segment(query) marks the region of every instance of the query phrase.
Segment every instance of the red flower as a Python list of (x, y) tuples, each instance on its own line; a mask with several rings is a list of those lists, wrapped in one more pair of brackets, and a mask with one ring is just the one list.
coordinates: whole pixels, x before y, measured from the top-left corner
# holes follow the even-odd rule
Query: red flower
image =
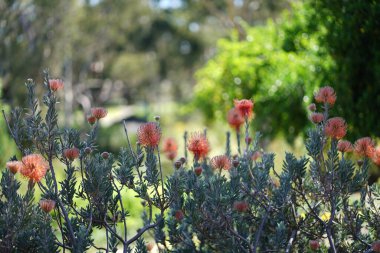
[(181, 221), (184, 217), (184, 212), (183, 214), (182, 210), (177, 210), (175, 213), (175, 218), (177, 221)]
[(48, 213), (54, 209), (55, 208), (55, 204), (56, 204), (54, 200), (46, 199), (42, 199), (44, 200), (40, 200), (39, 204), (41, 209), (45, 212)]
[(356, 154), (370, 158), (373, 156), (374, 151), (375, 147), (373, 142), (371, 138), (369, 137), (364, 137), (357, 140), (354, 145), (354, 150)]
[(149, 122), (144, 124), (143, 124), (138, 128), (137, 133), (138, 140), (139, 142), (142, 146), (154, 148), (158, 146), (161, 136), (161, 132), (156, 122)]
[(91, 125), (95, 124), (95, 123), (97, 119), (96, 117), (92, 116), (88, 116), (87, 119), (88, 123)]
[(108, 112), (105, 108), (101, 107), (94, 107), (96, 108), (91, 108), (91, 112), (92, 116), (99, 120), (100, 119), (106, 117), (106, 116)]
[(49, 82), (49, 86), (51, 90), (52, 91), (54, 92), (63, 88), (64, 86), (64, 84), (62, 80), (58, 79), (50, 79)]
[(335, 92), (333, 88), (329, 86), (326, 86), (326, 87), (319, 88), (321, 89), (315, 94), (315, 98), (317, 102), (322, 103), (326, 103), (332, 106), (334, 105), (336, 100), (336, 96)]
[(20, 169), (20, 173), (24, 176), (35, 182), (39, 182), (45, 175), (49, 167), (49, 165), (45, 159), (39, 154), (31, 154), (22, 158), (22, 161), (23, 165)]
[(239, 131), (241, 126), (244, 122), (244, 119), (236, 108), (232, 108), (228, 113), (227, 116), (227, 120), (230, 126), (236, 130), (237, 131)]
[(216, 156), (211, 159), (210, 163), (213, 168), (214, 169), (216, 169), (223, 170), (221, 169), (228, 170), (231, 168), (231, 162), (228, 156), (224, 155), (218, 155), (220, 156)]
[(324, 115), (321, 113), (312, 113), (310, 116), (310, 120), (314, 123), (316, 124), (321, 123), (324, 119)]
[(317, 240), (310, 240), (309, 243), (310, 249), (314, 250), (318, 250), (320, 246), (319, 241)]
[(239, 212), (245, 212), (247, 211), (249, 207), (247, 202), (243, 201), (238, 201), (234, 202), (233, 206), (236, 211)]
[(332, 138), (339, 139), (343, 138), (346, 135), (347, 127), (346, 123), (343, 118), (339, 117), (333, 117), (335, 118), (331, 118), (326, 122), (325, 129), (325, 134), (330, 137)]
[(372, 243), (372, 250), (377, 253), (380, 253), (380, 241), (376, 241)]
[(200, 176), (201, 175), (203, 171), (202, 167), (197, 167), (194, 169), (194, 173), (198, 176)]
[(74, 147), (74, 148), (65, 149), (63, 152), (65, 158), (66, 158), (72, 161), (79, 157), (79, 153), (80, 153), (79, 149)]
[(380, 166), (380, 147), (376, 147), (378, 148), (374, 149), (374, 151), (372, 155), (372, 160), (376, 165)]
[(196, 160), (205, 158), (208, 153), (209, 153), (210, 149), (209, 143), (205, 135), (198, 132), (194, 132), (196, 133), (192, 133), (191, 136), (188, 141), (187, 146), (188, 144), (188, 150), (194, 154), (195, 161)]
[(12, 174), (16, 174), (20, 170), (23, 165), (23, 163), (19, 161), (10, 161), (6, 163), (6, 167), (10, 170)]
[(235, 107), (238, 111), (242, 117), (250, 119), (252, 117), (252, 113), (253, 111), (254, 105), (253, 101), (247, 99), (239, 100), (235, 99), (234, 102)]
[(353, 146), (351, 142), (344, 140), (340, 140), (338, 143), (337, 147), (340, 152), (352, 152), (353, 150)]

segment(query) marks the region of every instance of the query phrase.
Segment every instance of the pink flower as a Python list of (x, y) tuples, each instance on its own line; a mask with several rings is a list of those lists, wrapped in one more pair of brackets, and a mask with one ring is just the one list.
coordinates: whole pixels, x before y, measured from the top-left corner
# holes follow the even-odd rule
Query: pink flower
[(352, 152), (353, 150), (353, 146), (351, 142), (344, 140), (340, 140), (338, 143), (337, 147), (340, 152)]
[(106, 116), (108, 113), (106, 109), (102, 107), (94, 107), (96, 108), (91, 108), (91, 112), (92, 116), (99, 120), (100, 119), (106, 117)]
[(312, 112), (316, 111), (316, 105), (313, 103), (308, 106), (309, 111), (313, 111)]
[(335, 117), (328, 120), (327, 121), (325, 127), (325, 132), (326, 136), (328, 136), (332, 138), (339, 139), (343, 138), (346, 134), (347, 130), (347, 126), (346, 123), (343, 118), (339, 117)]
[(326, 103), (332, 106), (334, 105), (336, 100), (336, 96), (335, 92), (333, 88), (329, 86), (327, 86), (320, 88), (320, 90), (315, 94), (315, 98), (317, 102), (322, 103)]
[(375, 149), (374, 143), (370, 137), (364, 137), (357, 140), (354, 145), (354, 152), (360, 156), (364, 156), (370, 158), (372, 157)]
[(39, 204), (41, 209), (45, 212), (48, 213), (52, 211), (55, 207), (56, 203), (54, 200), (46, 199), (42, 199), (44, 200), (40, 200)]
[(250, 119), (252, 116), (254, 105), (253, 101), (251, 100), (245, 99), (239, 100), (235, 99), (234, 102), (235, 107), (238, 111), (242, 117)]
[(380, 166), (380, 147), (376, 147), (378, 148), (374, 149), (374, 151), (372, 155), (372, 160), (376, 165)]
[(321, 113), (312, 113), (310, 116), (310, 120), (314, 123), (316, 124), (321, 123), (324, 119), (324, 115)]
[(211, 159), (210, 163), (213, 169), (226, 170), (230, 170), (231, 166), (231, 162), (228, 156), (224, 155), (218, 155), (220, 156), (216, 156)]
[(71, 161), (72, 161), (79, 157), (79, 154), (80, 152), (78, 148), (72, 147), (74, 148), (69, 148), (64, 150), (63, 153), (64, 157), (70, 160)]
[(241, 126), (244, 122), (244, 117), (242, 117), (238, 110), (236, 108), (232, 108), (228, 113), (227, 116), (227, 120), (229, 124), (229, 125), (237, 131), (239, 131)]
[(62, 80), (58, 79), (50, 79), (49, 82), (49, 86), (51, 90), (52, 91), (54, 92), (59, 90), (63, 88), (64, 86), (64, 84)]

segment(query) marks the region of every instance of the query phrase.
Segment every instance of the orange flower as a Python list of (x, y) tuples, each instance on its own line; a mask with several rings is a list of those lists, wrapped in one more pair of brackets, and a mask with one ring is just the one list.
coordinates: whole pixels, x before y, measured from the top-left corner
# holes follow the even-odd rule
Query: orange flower
[(320, 90), (315, 94), (315, 98), (317, 102), (322, 103), (326, 103), (332, 106), (334, 105), (336, 100), (336, 96), (335, 92), (333, 88), (329, 86), (327, 86), (320, 88)]
[(158, 146), (161, 136), (161, 132), (157, 124), (157, 123), (152, 122), (148, 122), (148, 123), (143, 124), (138, 128), (137, 133), (138, 140), (140, 144), (142, 146), (154, 148)]
[(178, 147), (176, 141), (172, 138), (169, 138), (165, 139), (165, 140), (163, 144), (163, 152), (168, 152), (177, 151), (178, 149)]
[(230, 126), (236, 130), (237, 131), (239, 131), (241, 126), (244, 122), (244, 119), (236, 108), (232, 108), (228, 113), (227, 116), (227, 120)]
[(312, 113), (310, 116), (310, 120), (314, 123), (316, 124), (321, 123), (324, 119), (324, 115), (321, 113)]
[(347, 127), (346, 123), (343, 118), (339, 117), (333, 117), (335, 118), (331, 118), (326, 122), (325, 129), (325, 134), (330, 137), (332, 138), (339, 139), (343, 138), (346, 135)]
[(31, 154), (22, 158), (22, 161), (23, 165), (20, 170), (20, 173), (24, 176), (35, 182), (39, 182), (45, 175), (48, 169), (49, 169), (49, 165), (42, 155), (38, 154)]
[(65, 149), (63, 152), (65, 158), (66, 158), (72, 161), (79, 157), (79, 153), (80, 153), (79, 149), (74, 147), (74, 148)]
[(10, 161), (6, 163), (6, 167), (12, 172), (10, 173), (16, 174), (19, 170), (20, 172), (21, 167), (23, 166), (22, 162), (18, 161)]
[(224, 155), (218, 155), (220, 156), (216, 156), (211, 159), (210, 163), (213, 168), (214, 169), (216, 169), (223, 170), (221, 169), (228, 170), (231, 168), (231, 162), (228, 156)]
[(337, 147), (340, 152), (352, 152), (353, 150), (353, 146), (351, 142), (344, 140), (340, 140), (338, 143)]
[(49, 81), (49, 85), (50, 89), (54, 92), (59, 90), (63, 88), (64, 86), (64, 84), (62, 80), (58, 79), (50, 79)]
[(234, 102), (235, 107), (238, 111), (242, 117), (250, 119), (252, 117), (252, 113), (253, 111), (254, 105), (253, 101), (246, 99), (239, 100), (235, 99)]
[(91, 112), (92, 116), (99, 120), (99, 119), (104, 118), (107, 114), (108, 113), (106, 109), (102, 107), (94, 107), (96, 108), (91, 108)]
[(55, 204), (56, 204), (54, 200), (48, 199), (42, 199), (44, 200), (40, 200), (39, 204), (41, 209), (45, 212), (48, 213), (54, 209), (55, 208)]
[(354, 150), (356, 154), (370, 158), (373, 156), (374, 151), (375, 147), (373, 142), (371, 138), (369, 137), (364, 137), (357, 140), (354, 145)]
[(188, 150), (194, 154), (194, 159), (196, 160), (205, 158), (208, 153), (209, 153), (210, 149), (209, 143), (205, 135), (198, 132), (194, 132), (196, 133), (192, 133), (190, 138), (189, 139), (187, 144), (188, 146)]
[(376, 150), (375, 148), (372, 156), (372, 160), (376, 165), (380, 166), (380, 147), (377, 147)]
[(154, 243), (150, 242), (146, 244), (146, 247), (148, 252), (152, 251), (154, 247)]
[(314, 250), (318, 250), (320, 246), (319, 241), (315, 240), (310, 240), (309, 243), (310, 249)]
[(249, 207), (247, 202), (243, 201), (238, 201), (234, 202), (233, 206), (236, 211), (241, 212), (245, 212), (247, 211)]

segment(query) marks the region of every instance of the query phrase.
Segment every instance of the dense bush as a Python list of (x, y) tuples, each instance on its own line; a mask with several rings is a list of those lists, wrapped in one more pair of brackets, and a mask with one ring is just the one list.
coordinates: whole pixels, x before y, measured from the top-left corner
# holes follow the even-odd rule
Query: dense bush
[[(161, 132), (158, 116), (155, 122), (143, 123), (137, 131), (138, 142), (135, 148), (130, 144), (126, 131), (127, 148), (122, 148), (118, 156), (105, 152), (97, 153), (96, 136), (99, 121), (108, 114), (105, 108), (93, 108), (88, 120), (91, 127), (84, 137), (77, 129), (59, 129), (55, 107), (57, 100), (56, 93), (64, 87), (61, 80), (50, 80), (46, 72), (44, 80), (45, 95), (42, 100), (47, 109), (44, 115), (35, 94), (35, 85), (31, 79), (27, 81), (29, 108), (26, 112), (20, 109), (13, 110), (9, 118), (5, 117), (11, 135), (23, 156), (19, 161), (12, 159), (7, 164), (7, 170), (2, 173), (0, 200), (0, 248), (2, 252), (56, 252), (67, 249), (72, 252), (85, 252), (91, 247), (103, 252), (116, 252), (119, 247), (124, 252), (131, 252), (134, 242), (134, 252), (150, 252), (157, 244), (159, 252), (380, 252), (380, 214), (379, 210), (380, 186), (368, 184), (368, 170), (370, 162), (380, 163), (380, 151), (368, 136), (357, 140), (354, 145), (341, 139), (347, 134), (347, 125), (343, 118), (330, 116), (336, 99), (335, 91), (330, 87), (324, 87), (314, 96), (318, 106), (313, 104), (309, 106), (311, 120), (315, 127), (308, 131), (306, 143), (307, 155), (298, 158), (287, 152), (282, 169), (273, 167), (275, 154), (266, 152), (258, 146), (260, 134), (252, 138), (250, 130), (254, 104), (252, 100), (234, 100), (235, 106), (227, 120), (236, 133), (238, 147), (231, 147), (228, 133), (225, 153), (209, 159), (210, 144), (206, 132), (185, 134), (188, 154), (174, 162), (174, 173), (164, 181), (160, 154), (165, 153), (172, 161), (177, 155), (177, 145), (173, 139), (168, 139), (160, 149)], [(144, 207), (142, 215), (144, 224), (132, 237), (128, 231), (129, 213), (122, 200), (127, 191), (134, 191)], [(103, 230), (107, 245), (101, 245), (93, 239), (92, 234), (94, 227)], [(26, 195), (20, 195), (18, 174), (29, 180)], [(143, 234), (148, 231), (153, 231), (155, 243), (144, 244)], [(33, 200), (36, 186), (42, 192), (38, 207)], [(64, 165), (65, 179), (57, 180), (56, 171), (62, 168), (57, 164)], [(356, 163), (352, 158), (351, 151), (361, 158)]]
[(332, 83), (344, 99), (337, 107), (337, 111), (349, 121), (349, 128), (353, 139), (370, 132), (374, 135), (380, 135), (380, 130), (372, 127), (380, 123), (379, 118), (371, 112), (380, 106), (379, 94), (380, 84), (379, 72), (380, 60), (379, 56), (380, 48), (378, 41), (379, 29), (380, 1), (309, 0), (293, 5), (291, 14), (286, 13), (275, 23), (271, 20), (264, 26), (246, 27), (247, 38), (242, 39), (233, 34), (227, 39), (220, 39), (216, 54), (198, 73), (195, 89), (195, 106), (200, 109), (211, 119), (216, 116), (223, 116), (227, 111), (231, 98), (254, 96), (258, 106), (264, 113), (257, 116), (253, 125), (263, 131), (266, 137), (274, 136), (280, 132), (290, 141), (308, 125), (304, 120), (306, 113), (302, 102), (309, 103), (314, 91), (318, 88)]

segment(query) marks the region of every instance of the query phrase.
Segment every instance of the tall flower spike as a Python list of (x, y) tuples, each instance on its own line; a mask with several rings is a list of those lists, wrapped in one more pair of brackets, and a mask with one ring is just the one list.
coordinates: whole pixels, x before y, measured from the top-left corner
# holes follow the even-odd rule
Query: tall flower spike
[(22, 161), (23, 165), (20, 170), (20, 173), (34, 182), (39, 182), (45, 175), (49, 167), (49, 165), (45, 159), (39, 154), (31, 154), (22, 158)]
[(231, 161), (228, 156), (224, 155), (218, 155), (220, 156), (216, 156), (211, 159), (210, 163), (213, 169), (224, 170), (230, 170), (231, 166)]
[(230, 126), (237, 131), (239, 131), (242, 124), (244, 124), (244, 119), (236, 108), (232, 108), (232, 109), (228, 111), (227, 118), (227, 120)]
[(326, 103), (332, 106), (334, 105), (336, 100), (336, 96), (335, 92), (333, 88), (329, 86), (325, 86), (325, 87), (320, 88), (318, 92), (315, 95), (315, 100), (320, 103)]
[(371, 158), (373, 155), (375, 147), (373, 142), (371, 138), (369, 137), (364, 137), (357, 140), (354, 145), (354, 152), (360, 156)]
[(235, 99), (234, 102), (235, 107), (238, 111), (242, 117), (250, 119), (252, 116), (254, 105), (253, 101), (251, 100), (245, 99), (239, 100)]
[(347, 130), (347, 126), (345, 121), (343, 118), (339, 117), (333, 117), (335, 118), (330, 118), (326, 123), (325, 128), (325, 132), (326, 136), (328, 136), (332, 138), (339, 139), (343, 138), (346, 134)]
[(144, 124), (143, 124), (138, 128), (137, 133), (138, 140), (141, 146), (153, 148), (157, 147), (159, 143), (161, 136), (161, 132), (156, 122), (149, 122)]
[(197, 132), (193, 133), (192, 133), (189, 139), (187, 144), (188, 148), (189, 151), (193, 153), (194, 157), (195, 160), (202, 159), (206, 157), (210, 150), (209, 142), (204, 134)]
[(100, 119), (106, 117), (106, 116), (108, 113), (108, 112), (105, 108), (101, 107), (94, 107), (96, 108), (91, 108), (91, 115), (97, 119), (99, 120)]
[(49, 82), (49, 86), (51, 90), (52, 91), (54, 92), (59, 90), (62, 89), (63, 89), (64, 85), (63, 81), (59, 79), (50, 79)]

